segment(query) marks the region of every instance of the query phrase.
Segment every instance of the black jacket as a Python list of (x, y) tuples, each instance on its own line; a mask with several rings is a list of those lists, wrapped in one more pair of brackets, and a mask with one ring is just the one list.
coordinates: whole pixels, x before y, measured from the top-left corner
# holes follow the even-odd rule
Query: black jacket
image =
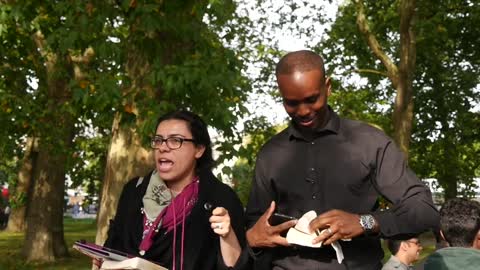
[[(199, 191), (198, 201), (185, 221), (184, 251), (183, 266), (184, 270), (202, 269), (206, 270), (229, 269), (224, 265), (220, 250), (219, 236), (214, 233), (210, 226), (209, 219), (212, 213), (204, 209), (204, 204), (208, 202), (214, 206), (220, 206), (227, 209), (231, 218), (231, 223), (241, 246), (245, 248), (245, 239), (244, 214), (242, 204), (232, 189), (217, 179), (209, 170), (200, 174)], [(172, 269), (173, 230), (167, 233), (163, 228), (155, 235), (152, 247), (146, 252), (144, 256), (140, 256), (138, 248), (140, 244), (143, 228), (143, 215), (141, 211), (143, 204), (142, 199), (149, 184), (151, 173), (149, 173), (138, 186), (139, 178), (135, 178), (129, 181), (124, 187), (119, 202), (115, 218), (111, 221), (107, 239), (104, 246), (118, 250), (156, 262), (167, 268)], [(180, 269), (180, 254), (182, 225), (177, 226), (176, 249), (176, 269)], [(247, 263), (248, 257), (244, 252), (233, 269), (248, 269)]]

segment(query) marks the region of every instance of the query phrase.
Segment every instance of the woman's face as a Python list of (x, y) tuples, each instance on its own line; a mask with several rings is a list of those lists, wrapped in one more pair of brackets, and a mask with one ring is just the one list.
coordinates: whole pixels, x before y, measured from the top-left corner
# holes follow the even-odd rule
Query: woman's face
[[(201, 145), (196, 146), (192, 141), (184, 141), (179, 149), (171, 149), (167, 146), (167, 142), (165, 140), (158, 148), (154, 150), (156, 167), (158, 174), (166, 183), (171, 182), (180, 182), (189, 183), (195, 175), (196, 162), (203, 154), (205, 147)], [(172, 119), (163, 121), (158, 126), (156, 132), (156, 137), (166, 139), (174, 137), (174, 138), (185, 139), (193, 139), (187, 123), (187, 121)]]

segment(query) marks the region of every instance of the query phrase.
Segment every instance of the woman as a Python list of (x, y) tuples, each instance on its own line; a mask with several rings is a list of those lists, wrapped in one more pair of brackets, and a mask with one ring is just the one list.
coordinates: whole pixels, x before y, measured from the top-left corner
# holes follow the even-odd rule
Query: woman
[(201, 269), (246, 269), (246, 259), (239, 259), (242, 248), (245, 244), (243, 208), (238, 198), (231, 188), (217, 180), (211, 171), (213, 164), (211, 143), (206, 124), (196, 115), (187, 111), (176, 111), (162, 116), (158, 121), (155, 135), (152, 140), (151, 145), (154, 150), (156, 169), (145, 177), (133, 179), (126, 184), (121, 195), (115, 219), (111, 224), (105, 246), (148, 259), (170, 269), (186, 270)]

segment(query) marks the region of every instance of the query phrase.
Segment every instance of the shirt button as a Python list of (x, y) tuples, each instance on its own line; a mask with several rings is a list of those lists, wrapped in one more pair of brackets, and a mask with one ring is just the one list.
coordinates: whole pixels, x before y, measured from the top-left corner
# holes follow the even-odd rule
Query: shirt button
[(311, 171), (314, 171), (316, 169), (314, 168), (310, 168)]
[(312, 145), (316, 144), (314, 143), (316, 142), (311, 142)]
[(312, 196), (312, 199), (316, 199), (316, 195), (314, 193)]

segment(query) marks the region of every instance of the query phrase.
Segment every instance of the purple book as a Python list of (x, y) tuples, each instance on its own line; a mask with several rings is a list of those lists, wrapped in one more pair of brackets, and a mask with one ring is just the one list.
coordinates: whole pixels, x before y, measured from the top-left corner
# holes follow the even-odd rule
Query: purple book
[(121, 261), (131, 258), (136, 257), (126, 253), (112, 249), (91, 243), (83, 241), (76, 241), (73, 246), (73, 248), (86, 255), (93, 258), (98, 259), (108, 260)]

